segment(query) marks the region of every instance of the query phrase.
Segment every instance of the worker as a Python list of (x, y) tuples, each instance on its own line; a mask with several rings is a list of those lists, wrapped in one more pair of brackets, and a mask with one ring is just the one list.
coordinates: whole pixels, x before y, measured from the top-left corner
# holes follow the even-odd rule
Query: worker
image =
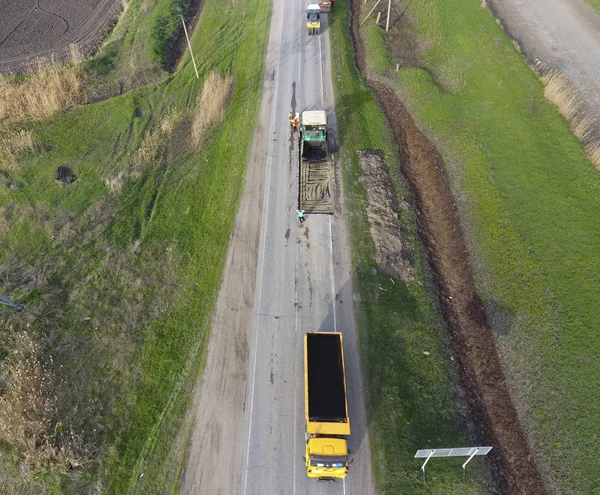
[(299, 115), (297, 112), (294, 118), (292, 112), (290, 112), (288, 117), (291, 126), (294, 130), (298, 127), (299, 123)]
[(305, 219), (304, 214), (304, 210), (297, 210), (297, 214), (300, 224), (302, 224), (303, 223)]

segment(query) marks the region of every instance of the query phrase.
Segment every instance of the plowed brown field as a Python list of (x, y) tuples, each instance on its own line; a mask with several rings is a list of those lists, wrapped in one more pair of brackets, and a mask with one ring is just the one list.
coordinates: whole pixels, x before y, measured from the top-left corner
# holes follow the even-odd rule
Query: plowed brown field
[(0, 73), (20, 72), (38, 58), (52, 58), (62, 61), (70, 56), (70, 45), (76, 44), (83, 53), (89, 51), (100, 34), (122, 9), (121, 0), (0, 0)]

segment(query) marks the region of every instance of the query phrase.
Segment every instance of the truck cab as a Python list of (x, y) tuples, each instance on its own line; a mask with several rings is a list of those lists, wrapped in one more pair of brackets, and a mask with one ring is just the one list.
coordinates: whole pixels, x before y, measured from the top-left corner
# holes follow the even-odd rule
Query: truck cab
[(341, 438), (321, 437), (316, 436), (314, 437), (309, 437), (306, 447), (306, 464), (308, 477), (323, 480), (329, 479), (333, 480), (345, 478), (348, 472), (348, 456), (347, 443), (345, 439)]

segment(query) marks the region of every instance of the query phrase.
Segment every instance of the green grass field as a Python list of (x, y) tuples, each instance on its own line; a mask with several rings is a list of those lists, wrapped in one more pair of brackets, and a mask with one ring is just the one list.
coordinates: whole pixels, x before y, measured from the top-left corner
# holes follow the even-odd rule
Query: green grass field
[[(10, 333), (25, 333), (41, 343), (44, 363), (52, 357), (52, 390), (57, 392), (56, 409), (47, 414), (51, 424), (45, 434), (50, 443), (76, 439), (80, 443), (67, 449), (72, 455), (70, 462), (30, 465), (23, 475), (15, 467), (23, 452), (10, 444), (3, 444), (0, 460), (3, 487), (13, 493), (76, 492), (95, 487), (107, 493), (174, 493), (178, 486), (191, 424), (183, 416), (202, 365), (212, 311), (220, 285), (227, 247), (242, 189), (253, 130), (247, 123), (258, 112), (263, 76), (256, 54), (265, 53), (271, 3), (265, 0), (243, 0), (226, 3), (207, 0), (193, 40), (201, 78), (197, 80), (188, 54), (177, 73), (112, 99), (67, 111), (48, 121), (30, 122), (41, 150), (21, 154), (18, 167), (1, 172), (0, 205), (2, 294), (26, 304), (25, 312), (11, 315), (0, 336), (0, 355), (5, 373), (12, 344)], [(233, 76), (235, 88), (222, 123), (212, 130), (208, 145), (198, 154), (188, 148), (191, 114), (205, 77), (212, 69)], [(57, 164), (69, 161), (78, 179), (68, 187), (53, 181)]]
[(369, 23), (363, 30), (375, 70), (393, 78), (415, 118), (444, 155), (452, 177), (454, 193), (459, 202), (480, 291), (497, 338), (508, 379), (528, 433), (537, 446), (538, 461), (563, 494), (600, 493), (600, 466), (597, 461), (597, 426), (600, 422), (600, 389), (595, 385), (600, 379), (600, 308), (596, 289), (600, 286), (600, 221), (600, 184), (598, 173), (584, 155), (583, 147), (571, 134), (569, 125), (543, 97), (543, 87), (488, 12), (476, 1), (451, 0), (446, 2), (427, 1), (408, 4), (406, 18), (412, 20), (408, 33), (420, 51), (413, 51), (413, 61), (400, 60), (402, 68), (395, 73), (396, 62), (388, 51), (382, 30)]
[(411, 202), (400, 174), (394, 140), (384, 115), (370, 92), (364, 85), (354, 63), (354, 49), (348, 28), (350, 11), (346, 2), (338, 1), (329, 17), (329, 34), (331, 38), (336, 109), (346, 205), (350, 220), (355, 290), (361, 296), (358, 305), (359, 326), (370, 429), (373, 466), (378, 493), (401, 494), (480, 494), (483, 489), (482, 478), (476, 463), (470, 465), (463, 483), (460, 459), (436, 459), (428, 464), (426, 483), (420, 476), (421, 461), (413, 459), (417, 449), (468, 445), (467, 430), (458, 403), (454, 378), (456, 370), (446, 356), (445, 335), (439, 315), (435, 308), (433, 289), (426, 265), (424, 250), (417, 236), (413, 209), (402, 215), (401, 221), (410, 240), (415, 261), (415, 281), (407, 283), (392, 279), (377, 269), (374, 257), (374, 248), (365, 211), (365, 192), (358, 182), (361, 172), (356, 151), (363, 150), (377, 152), (383, 157), (391, 175), (399, 200), (405, 199)]

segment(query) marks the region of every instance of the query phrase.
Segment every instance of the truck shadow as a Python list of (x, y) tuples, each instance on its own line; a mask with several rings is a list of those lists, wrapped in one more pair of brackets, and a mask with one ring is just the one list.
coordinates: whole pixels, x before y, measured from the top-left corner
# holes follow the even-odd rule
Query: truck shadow
[(322, 321), (318, 332), (329, 332), (338, 331), (343, 333), (344, 368), (345, 368), (347, 399), (351, 431), (350, 437), (347, 439), (350, 459), (354, 459), (354, 463), (350, 466), (350, 470), (367, 468), (370, 463), (369, 450), (369, 443), (364, 441), (368, 430), (368, 420), (362, 376), (362, 370), (359, 357), (360, 355), (358, 329), (354, 321), (353, 296), (352, 281), (348, 280), (342, 287), (336, 287), (335, 312), (333, 301), (329, 302), (329, 311), (327, 317)]

